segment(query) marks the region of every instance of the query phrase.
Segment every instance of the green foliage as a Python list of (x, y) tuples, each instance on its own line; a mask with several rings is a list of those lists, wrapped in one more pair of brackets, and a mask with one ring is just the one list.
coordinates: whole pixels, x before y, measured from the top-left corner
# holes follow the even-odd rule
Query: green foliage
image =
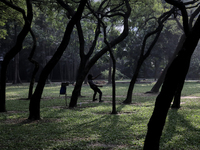
[[(5, 36), (7, 36), (7, 30), (3, 29), (0, 29), (0, 39), (5, 39)], [(3, 26), (3, 22), (2, 25), (0, 22), (1, 25), (0, 26)]]
[[(6, 23), (10, 20), (16, 21), (16, 22), (20, 23), (20, 26), (22, 21), (23, 23), (22, 14), (20, 12), (16, 11), (11, 8), (6, 6), (4, 3), (0, 2), (0, 9), (1, 7), (0, 16), (0, 39), (6, 39), (6, 37), (8, 34), (7, 29), (5, 27)], [(19, 7), (22, 6), (21, 3), (13, 3), (17, 5), (19, 4)]]
[[(25, 85), (7, 86), (7, 99), (6, 103), (8, 112), (4, 113), (0, 113), (0, 146), (2, 150), (35, 149), (52, 149), (56, 150), (67, 149), (87, 149), (91, 150), (104, 149), (123, 150), (127, 149), (138, 150), (142, 150), (147, 129), (147, 124), (152, 113), (154, 106), (156, 95), (145, 95), (143, 93), (149, 90), (154, 85), (150, 84), (137, 84), (134, 93), (132, 105), (125, 105), (119, 104), (124, 100), (126, 92), (128, 88), (127, 80), (123, 83), (117, 83), (117, 115), (110, 115), (111, 110), (112, 92), (111, 86), (106, 85), (102, 89), (104, 103), (92, 102), (92, 97), (93, 91), (87, 86), (83, 86), (82, 94), (84, 97), (79, 98), (78, 105), (75, 109), (69, 109), (65, 107), (65, 100), (63, 95), (59, 96), (59, 91), (60, 85), (54, 83), (50, 85), (46, 85), (41, 102), (41, 116), (43, 117), (40, 121), (28, 122), (25, 120), (28, 116), (28, 112), (29, 100), (19, 100), (27, 96), (28, 85), (24, 84)], [(169, 110), (168, 116), (161, 139), (160, 146), (161, 150), (171, 149), (198, 150), (199, 148), (199, 134), (200, 123), (199, 110), (200, 104), (199, 102), (200, 98), (192, 98), (183, 97), (181, 101), (182, 102), (180, 110)], [(186, 82), (182, 94), (185, 96), (200, 96), (200, 84), (197, 82)], [(73, 86), (69, 85), (67, 88), (68, 97), (72, 93)]]
[[(118, 80), (123, 79), (127, 79), (126, 75), (122, 74), (119, 70), (116, 69), (115, 79)], [(102, 77), (105, 79), (108, 79), (109, 71), (110, 70), (105, 70), (100, 73), (102, 73)]]
[[(130, 2), (132, 10), (129, 22), (129, 35), (125, 40), (113, 48), (114, 54), (117, 61), (117, 69), (123, 74), (129, 77), (133, 75), (138, 58), (140, 54), (141, 44), (144, 37), (147, 33), (154, 30), (157, 25), (156, 19), (164, 12), (168, 11), (170, 7), (160, 0), (131, 0)], [(47, 61), (46, 56), (52, 56), (55, 52), (59, 45), (63, 36), (66, 25), (69, 20), (66, 10), (60, 6), (57, 2), (44, 0), (45, 1), (33, 1), (34, 19), (32, 25), (32, 29), (36, 36), (37, 40), (37, 49), (34, 56), (43, 67)], [(145, 77), (153, 77), (155, 71), (164, 68), (177, 44), (177, 39), (181, 32), (173, 19), (166, 22), (160, 39), (153, 50), (151, 58), (147, 60), (143, 65), (142, 72), (147, 72)], [(6, 6), (0, 1), (0, 7), (4, 10), (0, 12), (0, 38), (3, 38), (1, 46), (1, 53), (4, 54), (9, 50), (14, 43), (15, 39), (14, 26), (17, 25), (17, 35), (20, 31), (20, 27), (23, 23), (22, 15), (16, 11)], [(74, 80), (78, 67), (80, 61), (79, 50), (79, 40), (76, 28), (74, 28), (68, 48), (64, 53), (61, 59), (62, 62), (61, 69), (56, 68), (54, 72), (66, 72), (64, 76), (70, 80)], [(94, 39), (95, 32), (97, 21), (95, 17), (90, 12), (86, 7), (81, 21), (82, 29), (83, 29), (85, 54), (88, 52)], [(120, 34), (123, 21), (120, 17), (110, 19), (110, 17), (105, 17), (103, 20), (107, 26), (107, 31), (108, 41), (111, 41)], [(23, 49), (26, 49), (20, 53), (20, 62), (26, 60), (32, 47), (32, 39), (29, 34), (24, 42)], [(20, 74), (24, 74), (25, 78), (21, 80), (28, 80), (28, 79), (32, 72), (32, 66), (28, 63), (20, 63)], [(98, 60), (99, 61), (95, 64), (99, 71), (100, 72), (108, 68), (109, 55), (105, 55)], [(101, 11), (106, 12), (110, 10), (104, 7), (114, 8), (123, 1), (113, 1), (107, 1), (102, 7)], [(92, 55), (93, 56), (102, 49), (105, 45), (103, 41), (103, 34), (101, 33), (98, 39), (97, 44)], [(93, 9), (96, 10), (99, 6), (101, 1), (90, 1)], [(13, 1), (14, 4), (25, 9), (25, 1)], [(76, 8), (78, 4), (73, 1), (67, 1), (72, 8)], [(116, 12), (122, 12), (125, 7), (116, 8)], [(147, 47), (152, 41), (151, 37), (147, 42)], [(58, 74), (55, 80), (61, 79)], [(161, 63), (156, 65), (155, 65), (157, 61)], [(73, 75), (71, 70), (74, 70)]]

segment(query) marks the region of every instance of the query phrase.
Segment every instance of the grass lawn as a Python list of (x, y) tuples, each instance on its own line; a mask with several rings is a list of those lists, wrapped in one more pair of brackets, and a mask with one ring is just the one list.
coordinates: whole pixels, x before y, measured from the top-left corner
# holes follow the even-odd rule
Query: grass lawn
[[(128, 87), (128, 83), (117, 83), (117, 115), (110, 114), (112, 107), (111, 100), (112, 102), (111, 94), (112, 92), (111, 85), (105, 85), (102, 89), (104, 103), (92, 102), (92, 97), (93, 91), (87, 86), (83, 86), (82, 91), (83, 97), (79, 98), (78, 103), (78, 108), (70, 109), (65, 106), (65, 98), (61, 95), (59, 98), (59, 91), (60, 85), (55, 83), (50, 85), (46, 85), (41, 102), (41, 120), (32, 122), (27, 122), (26, 120), (29, 114), (28, 110), (29, 104), (29, 100), (22, 100), (28, 96), (28, 84), (19, 85), (17, 86), (11, 85), (7, 86), (7, 99), (6, 103), (7, 113), (0, 113), (0, 150), (38, 150), (42, 149), (47, 150), (77, 150), (81, 149), (86, 150), (98, 149), (111, 150), (122, 150), (126, 149), (134, 150), (138, 150), (142, 149), (147, 129), (147, 125), (148, 121), (151, 116), (154, 106), (156, 95), (144, 94), (144, 92), (149, 91), (154, 84), (136, 84), (134, 91), (133, 101), (131, 105), (126, 105), (120, 104), (125, 98)], [(177, 111), (170, 108), (161, 140), (160, 145), (161, 150), (200, 150), (200, 83), (196, 82), (186, 82), (182, 94), (181, 108)], [(67, 87), (68, 101), (69, 102), (73, 86), (71, 85)]]

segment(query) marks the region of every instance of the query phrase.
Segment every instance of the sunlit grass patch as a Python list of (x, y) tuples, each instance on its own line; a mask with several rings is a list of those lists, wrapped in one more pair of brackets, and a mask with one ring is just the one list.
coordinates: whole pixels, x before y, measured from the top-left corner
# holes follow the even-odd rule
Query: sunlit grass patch
[[(99, 103), (98, 101), (92, 102), (93, 92), (88, 85), (84, 85), (81, 94), (83, 96), (78, 99), (77, 107), (70, 109), (65, 105), (66, 103), (64, 95), (59, 96), (60, 84), (52, 84), (46, 85), (42, 97), (40, 107), (41, 115), (42, 119), (38, 121), (28, 122), (26, 120), (29, 114), (29, 100), (20, 99), (27, 97), (28, 85), (8, 86), (7, 89), (7, 99), (6, 103), (7, 111), (6, 113), (0, 113), (0, 146), (2, 150), (35, 149), (55, 150), (68, 149), (84, 149), (92, 150), (101, 149), (122, 150), (126, 149), (141, 150), (143, 147), (145, 137), (147, 129), (147, 124), (150, 118), (154, 108), (154, 105), (157, 94), (143, 94), (146, 92), (151, 90), (152, 84), (136, 84), (133, 93), (132, 103), (129, 105), (120, 104), (125, 99), (128, 88), (128, 83), (117, 83), (116, 90), (116, 103), (117, 115), (111, 114), (112, 110), (112, 90), (111, 85), (105, 85), (102, 89), (104, 103)], [(196, 150), (200, 149), (199, 141), (200, 137), (200, 98), (187, 98), (187, 97), (181, 100), (182, 104), (179, 110), (170, 109), (168, 115), (161, 139), (160, 146), (161, 150), (175, 149)], [(193, 82), (187, 82), (184, 87), (182, 94), (184, 96), (198, 96), (200, 89), (199, 83)], [(71, 93), (74, 86), (71, 85), (67, 87), (67, 100), (69, 105)]]

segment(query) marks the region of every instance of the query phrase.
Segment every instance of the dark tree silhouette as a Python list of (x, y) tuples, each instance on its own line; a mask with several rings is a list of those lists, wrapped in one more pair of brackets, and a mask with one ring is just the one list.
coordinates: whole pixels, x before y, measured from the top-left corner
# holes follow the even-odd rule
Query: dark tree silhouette
[[(76, 13), (73, 16), (69, 22), (66, 28), (62, 41), (57, 50), (53, 56), (46, 65), (43, 69), (40, 75), (38, 83), (36, 87), (35, 91), (30, 100), (29, 111), (29, 120), (39, 120), (40, 118), (40, 102), (42, 94), (46, 81), (46, 80), (48, 77), (48, 76), (54, 67), (60, 59), (63, 53), (68, 45), (70, 40), (70, 36), (73, 30), (74, 26), (81, 18), (85, 5), (87, 0), (82, 0), (80, 3)], [(61, 6), (63, 6), (62, 4)]]
[[(177, 55), (181, 49), (186, 38), (185, 34), (183, 34), (180, 39), (177, 46), (175, 51), (170, 61), (165, 68), (159, 78), (155, 85), (153, 86), (150, 92), (146, 92), (149, 93), (158, 93), (161, 86), (163, 82), (168, 69), (171, 64), (176, 57)], [(184, 81), (182, 84), (181, 82), (177, 88), (176, 92), (174, 96), (174, 100), (172, 106), (170, 107), (175, 108), (177, 109), (181, 107), (180, 106), (181, 93), (184, 83)], [(195, 16), (196, 17), (200, 11), (200, 7), (196, 9), (190, 16), (189, 22), (189, 26), (190, 30), (192, 28), (192, 24), (194, 20)], [(183, 28), (180, 23), (176, 20), (180, 28), (183, 29)]]
[(112, 60), (113, 65), (112, 78), (112, 110), (111, 114), (117, 114), (116, 105), (116, 88), (115, 79), (116, 65), (116, 61), (114, 56), (113, 53), (112, 49), (109, 42), (107, 41), (106, 26), (103, 22), (102, 24), (103, 24), (104, 37), (104, 41), (107, 46), (109, 49), (110, 56)]
[(162, 72), (162, 73), (158, 79), (156, 83), (152, 88), (151, 90), (146, 93), (158, 93), (161, 86), (163, 82), (167, 71), (172, 62), (173, 61), (180, 50), (182, 46), (184, 41), (185, 41), (185, 35), (182, 35), (179, 41), (178, 46), (177, 46), (175, 51), (170, 61), (167, 65)]
[[(92, 7), (88, 7), (95, 17), (97, 18), (98, 22), (98, 27), (100, 27), (100, 23), (103, 27), (104, 43), (107, 45), (109, 53), (110, 53), (110, 61), (112, 61), (113, 65), (112, 80), (112, 110), (111, 114), (117, 114), (116, 107), (116, 85), (115, 81), (116, 65), (116, 60), (113, 53), (112, 48), (110, 44), (107, 39), (107, 27), (103, 21), (97, 16), (91, 8)], [(109, 74), (111, 74), (111, 70), (110, 69)], [(113, 28), (113, 25), (112, 26)], [(110, 63), (111, 65), (111, 62)], [(111, 69), (111, 66), (110, 67)]]
[(30, 30), (31, 35), (33, 40), (33, 46), (30, 54), (28, 58), (29, 61), (33, 64), (34, 64), (34, 69), (32, 74), (31, 79), (29, 86), (29, 87), (28, 99), (30, 99), (32, 95), (33, 91), (33, 89), (35, 81), (35, 77), (39, 69), (39, 63), (35, 60), (33, 58), (34, 52), (35, 54), (36, 46), (37, 44), (35, 43), (37, 43), (36, 38), (32, 30)]
[[(19, 54), (18, 52), (14, 58), (14, 63), (13, 67), (14, 73), (13, 84), (22, 83), (19, 72), (19, 63), (20, 57), (19, 59)], [(14, 37), (16, 38), (14, 38), (16, 43), (17, 39), (17, 25), (15, 22), (14, 27)]]
[(7, 52), (1, 65), (1, 69), (0, 84), (0, 112), (5, 112), (6, 110), (5, 102), (6, 86), (6, 76), (7, 68), (9, 63), (14, 57), (17, 53), (19, 53), (22, 48), (22, 45), (25, 38), (30, 30), (32, 20), (33, 16), (32, 9), (32, 4), (31, 0), (26, 0), (27, 14), (27, 16), (25, 10), (17, 6), (12, 3), (5, 0), (1, 0), (1, 2), (5, 3), (5, 4), (19, 12), (22, 13), (25, 23), (20, 33), (18, 34), (16, 43), (12, 49), (8, 52)]
[[(96, 45), (97, 39), (100, 33), (99, 26), (99, 24), (97, 24), (96, 32), (95, 33), (95, 37), (91, 47), (88, 53), (86, 54), (84, 53), (84, 49), (83, 47), (80, 51), (80, 54), (81, 60), (78, 72), (78, 74), (75, 87), (72, 93), (71, 101), (70, 102), (69, 107), (74, 107), (77, 105), (78, 97), (80, 94), (82, 84), (86, 76), (91, 68), (102, 55), (109, 51), (109, 47), (107, 45), (101, 50), (97, 53), (91, 58), (90, 58), (93, 53), (94, 49)], [(101, 16), (102, 22), (105, 17), (106, 17), (110, 18), (118, 16), (122, 16), (124, 21), (124, 25), (123, 23), (124, 28), (122, 33), (117, 37), (110, 42), (110, 44), (111, 48), (119, 43), (125, 39), (125, 38), (128, 34), (128, 19), (130, 15), (131, 9), (128, 0), (125, 0), (117, 6), (111, 10), (105, 13), (104, 10), (103, 6), (107, 1), (109, 4), (109, 1), (105, 0), (103, 0), (98, 9), (95, 13), (97, 14), (97, 16), (101, 14)], [(125, 5), (126, 10), (123, 12), (121, 12), (121, 6), (123, 6)], [(80, 47), (82, 47), (84, 43), (82, 41), (84, 40), (80, 41)], [(89, 2), (87, 6), (90, 7)], [(120, 9), (120, 11), (116, 11), (119, 9)]]
[[(172, 8), (170, 11), (165, 13), (158, 18), (158, 24), (159, 24), (158, 26), (155, 30), (151, 32), (146, 34), (146, 36), (145, 36), (143, 41), (141, 50), (139, 59), (137, 63), (136, 69), (130, 83), (128, 90), (126, 99), (122, 102), (125, 104), (130, 104), (132, 101), (132, 95), (134, 87), (136, 81), (141, 67), (143, 63), (149, 55), (150, 55), (151, 51), (156, 43), (158, 39), (163, 28), (163, 24), (171, 15), (174, 11), (176, 9)], [(155, 35), (154, 39), (148, 49), (147, 50), (145, 54), (145, 50), (146, 44), (147, 39), (153, 35), (156, 34), (156, 37)]]
[(192, 28), (189, 28), (188, 21), (188, 16), (187, 14), (185, 5), (189, 4), (188, 3), (184, 3), (177, 1), (169, 0), (165, 1), (173, 5), (181, 10), (183, 18), (183, 24), (186, 37), (186, 38), (181, 49), (172, 63), (169, 68), (166, 74), (165, 79), (162, 86), (161, 91), (158, 96), (157, 96), (153, 113), (149, 121), (148, 125), (148, 129), (144, 145), (144, 149), (151, 149), (158, 150), (159, 148), (159, 143), (163, 128), (165, 124), (166, 117), (171, 104), (173, 98), (176, 93), (177, 89), (180, 91), (180, 87), (183, 86), (184, 81), (189, 68), (190, 62), (191, 57), (198, 43), (200, 36), (200, 16), (198, 16), (197, 20)]

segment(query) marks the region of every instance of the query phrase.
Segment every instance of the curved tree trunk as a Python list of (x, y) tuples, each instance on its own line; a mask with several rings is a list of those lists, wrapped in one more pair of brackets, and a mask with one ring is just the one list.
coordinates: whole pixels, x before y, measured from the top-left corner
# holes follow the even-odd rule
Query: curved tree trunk
[[(180, 108), (181, 98), (181, 92), (183, 88), (184, 84), (184, 80), (182, 81), (180, 81), (182, 82), (178, 84), (177, 87), (174, 97), (173, 103), (171, 107), (171, 108), (178, 109)], [(186, 74), (185, 75), (186, 77)]]
[[(13, 84), (22, 83), (20, 78), (19, 69), (19, 54), (18, 52), (14, 58), (13, 70), (14, 70)], [(15, 39), (15, 43), (17, 40), (17, 26), (15, 23), (14, 27)]]
[(182, 46), (184, 42), (186, 37), (185, 36), (184, 34), (183, 34), (180, 39), (177, 47), (176, 48), (176, 49), (171, 59), (163, 71), (156, 83), (152, 88), (150, 92), (146, 92), (149, 93), (158, 93), (161, 86), (163, 82), (167, 71), (172, 62), (175, 58), (178, 53), (181, 49)]
[[(111, 59), (112, 61), (113, 66), (112, 79), (112, 110), (111, 114), (117, 114), (116, 105), (116, 85), (115, 80), (116, 66), (116, 62), (112, 49), (110, 44), (107, 40), (106, 25), (102, 22), (104, 34), (104, 42), (108, 47), (110, 55), (110, 65), (111, 63)], [(111, 69), (110, 72), (111, 74)]]
[(80, 77), (76, 80), (76, 84), (72, 93), (71, 99), (69, 105), (70, 108), (76, 107), (77, 105), (77, 101), (80, 94), (81, 89), (82, 85), (82, 83), (83, 83), (86, 76), (89, 71), (85, 72), (86, 71), (82, 72), (81, 76), (78, 76)]
[(19, 54), (18, 52), (14, 58), (14, 75), (13, 84), (22, 83), (21, 78), (20, 80), (19, 67)]
[(178, 84), (183, 80), (182, 74), (186, 74), (188, 70), (190, 61), (190, 57), (189, 59), (188, 57), (186, 61), (185, 55), (179, 55), (172, 63), (170, 67), (167, 72), (160, 94), (157, 96), (154, 110), (150, 120), (148, 124), (148, 130), (145, 141), (144, 148), (145, 149), (151, 149), (158, 150), (159, 148), (159, 143), (162, 132), (165, 122), (166, 117), (173, 98), (176, 92)]
[(181, 50), (170, 66), (167, 72), (160, 94), (157, 96), (153, 113), (148, 124), (148, 129), (144, 145), (144, 150), (149, 149), (159, 150), (159, 143), (162, 132), (170, 105), (179, 85), (180, 85), (185, 82), (184, 81), (189, 68), (190, 62), (191, 57), (198, 43), (200, 36), (200, 15), (191, 31), (187, 35), (186, 39)]
[[(112, 56), (113, 65), (112, 80), (112, 110), (111, 114), (117, 114), (116, 105), (116, 85), (115, 80), (116, 66), (116, 61), (113, 54), (111, 54)], [(110, 53), (112, 53), (111, 49), (110, 48)]]
[[(82, 84), (86, 76), (91, 68), (101, 56), (105, 54), (109, 49), (108, 46), (105, 47), (100, 51), (96, 54), (89, 60), (90, 57), (93, 52), (94, 48), (96, 44), (97, 37), (99, 33), (98, 29), (97, 32), (95, 36), (95, 40), (93, 41), (93, 45), (90, 49), (87, 55), (83, 56), (84, 54), (84, 48), (80, 49), (81, 50), (80, 53), (81, 59), (83, 58), (87, 60), (88, 61), (84, 68), (82, 68), (82, 72), (78, 78), (77, 77), (76, 84), (72, 93), (71, 99), (70, 102), (69, 107), (75, 107), (77, 104), (78, 99), (78, 95), (80, 92)], [(112, 41), (110, 42), (110, 46), (112, 47), (124, 40), (124, 39), (128, 34), (128, 19), (130, 15), (131, 9), (128, 1), (126, 0), (125, 1), (127, 9), (127, 11), (124, 15), (124, 29), (122, 33), (116, 38)], [(85, 45), (82, 43), (80, 43), (81, 46), (79, 47), (83, 47)], [(79, 37), (81, 36), (80, 34)], [(82, 39), (81, 41), (83, 41)]]
[(143, 58), (139, 58), (138, 64), (137, 64), (135, 72), (133, 76), (129, 85), (129, 86), (126, 99), (122, 102), (125, 104), (131, 104), (132, 100), (132, 97), (134, 86), (136, 82), (140, 69), (144, 61), (144, 59)]
[(32, 95), (33, 91), (33, 89), (35, 81), (35, 77), (39, 69), (39, 63), (33, 59), (33, 56), (35, 52), (36, 48), (36, 38), (32, 30), (30, 30), (31, 35), (33, 40), (33, 47), (28, 59), (29, 59), (30, 62), (34, 64), (34, 69), (32, 74), (30, 83), (29, 88), (28, 99), (30, 99)]
[(24, 24), (23, 28), (17, 37), (17, 40), (15, 46), (8, 52), (6, 54), (2, 63), (1, 68), (0, 91), (0, 112), (5, 112), (6, 110), (5, 102), (5, 98), (6, 90), (5, 91), (6, 85), (6, 76), (7, 68), (9, 63), (14, 57), (22, 48), (22, 45), (24, 40), (28, 33), (30, 29), (33, 16), (32, 11), (32, 4), (30, 0), (26, 0), (27, 10), (27, 16), (25, 15), (25, 11), (22, 9), (16, 6), (11, 3), (6, 1), (6, 2), (4, 1), (5, 4), (14, 9), (15, 9), (23, 14), (23, 17), (25, 21), (25, 26)]
[[(154, 86), (151, 90), (150, 92), (153, 93), (151, 92), (155, 93), (158, 92), (160, 87), (164, 80), (164, 78), (166, 74), (168, 68), (171, 64), (171, 63), (176, 56), (179, 52), (181, 49), (186, 38), (185, 34), (183, 34), (180, 39), (178, 45), (174, 54), (171, 60), (171, 62), (169, 62), (169, 63), (166, 67), (163, 73), (160, 77), (156, 84)], [(179, 83), (176, 91), (174, 97), (173, 105), (171, 106), (172, 108), (179, 109), (180, 107), (181, 93), (184, 83), (184, 81), (181, 81), (183, 82)], [(200, 8), (199, 6), (191, 15), (190, 18), (188, 25), (189, 23), (189, 28), (191, 29), (192, 27), (193, 21), (195, 17), (199, 14)], [(183, 28), (180, 23), (179, 23), (177, 19), (176, 20), (179, 26), (182, 30)], [(167, 0), (170, 4), (171, 2), (177, 5), (177, 2), (174, 3), (174, 2)], [(182, 9), (184, 9), (184, 7), (179, 8)], [(182, 24), (184, 25), (187, 23)], [(185, 14), (186, 16), (188, 15), (186, 14)], [(184, 20), (186, 20), (185, 18)]]
[(32, 60), (35, 66), (32, 74), (31, 79), (29, 86), (28, 100), (29, 99), (30, 99), (32, 95), (33, 91), (33, 89), (35, 81), (35, 77), (39, 69), (39, 65), (38, 62), (37, 62), (33, 60)]
[(112, 58), (110, 56), (109, 63), (109, 67), (108, 80), (108, 84), (111, 84), (112, 82)]
[[(134, 87), (136, 81), (141, 67), (143, 63), (150, 54), (159, 37), (163, 27), (163, 23), (169, 16), (173, 11), (172, 12), (173, 8), (172, 10), (168, 12), (169, 14), (166, 13), (166, 16), (162, 16), (158, 19), (160, 20), (159, 25), (156, 29), (155, 31), (149, 33), (148, 32), (144, 38), (142, 46), (140, 55), (139, 59), (137, 63), (136, 69), (129, 85), (129, 87), (126, 99), (124, 99), (126, 100), (122, 102), (125, 104), (130, 104), (132, 101), (132, 95)], [(155, 38), (154, 39), (148, 49), (146, 53), (144, 54), (145, 47), (147, 39), (151, 36), (153, 35), (156, 34)], [(162, 22), (161, 20), (162, 18)]]
[(87, 1), (88, 0), (82, 0), (79, 5), (78, 9), (76, 13), (69, 22), (66, 28), (64, 36), (62, 41), (60, 45), (57, 50), (53, 56), (44, 68), (41, 73), (39, 79), (36, 89), (30, 100), (29, 109), (29, 115), (28, 119), (31, 120), (39, 120), (40, 118), (40, 102), (43, 90), (48, 76), (54, 67), (60, 59), (62, 55), (69, 43), (70, 39), (71, 32), (73, 31), (74, 26), (78, 20), (80, 20), (85, 5)]

